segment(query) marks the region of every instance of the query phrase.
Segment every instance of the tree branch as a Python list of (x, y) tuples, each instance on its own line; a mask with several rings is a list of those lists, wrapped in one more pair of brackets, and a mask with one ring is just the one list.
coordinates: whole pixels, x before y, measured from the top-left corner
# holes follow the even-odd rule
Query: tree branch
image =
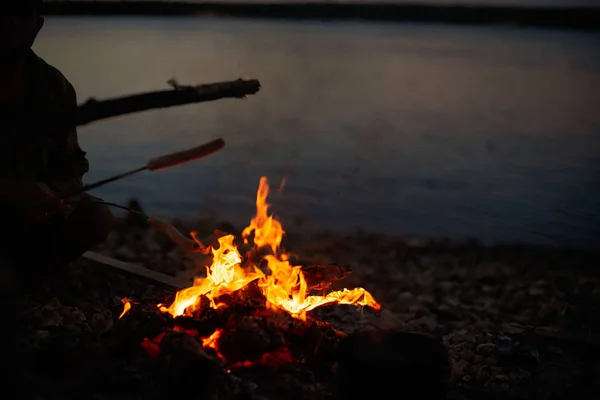
[(256, 94), (260, 88), (260, 82), (255, 79), (237, 79), (239, 80), (192, 86), (181, 86), (174, 80), (169, 81), (173, 89), (138, 94), (105, 100), (89, 99), (77, 108), (76, 125), (81, 126), (95, 121), (132, 113), (187, 104), (211, 101), (227, 98), (244, 98), (248, 95)]

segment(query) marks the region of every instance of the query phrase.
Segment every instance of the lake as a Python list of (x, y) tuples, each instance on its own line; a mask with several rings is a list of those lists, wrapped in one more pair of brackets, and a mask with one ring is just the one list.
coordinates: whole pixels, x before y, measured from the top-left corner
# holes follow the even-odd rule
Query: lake
[(150, 158), (222, 137), (228, 144), (223, 151), (199, 161), (167, 170), (142, 173), (92, 192), (108, 201), (124, 203), (131, 197), (140, 198), (147, 212), (163, 217), (216, 216), (244, 225), (254, 213), (254, 198), (260, 176), (267, 176), (272, 184), (271, 208), (291, 230), (304, 227), (435, 237), (477, 238), (485, 242), (511, 242), (600, 248), (600, 33), (493, 27), (466, 27), (441, 25), (301, 22), (206, 18), (58, 17), (48, 19), (35, 48), (39, 55), (61, 70), (77, 88), (80, 103), (93, 96), (100, 99), (169, 87), (165, 82), (173, 76), (182, 84), (212, 83), (247, 76), (261, 80), (263, 90), (245, 100), (226, 100), (130, 115), (91, 124), (80, 129), (80, 141), (93, 166), (85, 181), (90, 182), (144, 165)]

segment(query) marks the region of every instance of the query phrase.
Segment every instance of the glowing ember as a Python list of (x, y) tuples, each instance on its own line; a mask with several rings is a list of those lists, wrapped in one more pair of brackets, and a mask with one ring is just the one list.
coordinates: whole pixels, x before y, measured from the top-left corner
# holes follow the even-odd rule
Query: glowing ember
[(144, 338), (140, 345), (146, 352), (150, 357), (158, 357), (160, 354), (160, 348), (158, 344), (154, 341), (149, 340), (148, 338)]
[(218, 329), (212, 335), (207, 338), (202, 339), (203, 347), (209, 347), (214, 349), (219, 357), (224, 358), (220, 353), (218, 348), (217, 345), (217, 340), (221, 337), (222, 333), (222, 330)]
[[(269, 187), (266, 177), (261, 177), (256, 198), (256, 216), (251, 220), (250, 225), (241, 233), (246, 244), (253, 233), (253, 245), (259, 249), (269, 249), (271, 254), (263, 256), (271, 273), (266, 274), (253, 265), (242, 266), (242, 257), (234, 243), (234, 235), (224, 236), (218, 239), (219, 247), (210, 249), (213, 255), (213, 262), (207, 269), (207, 278), (196, 278), (192, 287), (178, 291), (175, 300), (169, 307), (159, 305), (160, 310), (175, 316), (188, 315), (200, 307), (200, 296), (206, 296), (210, 301), (211, 307), (217, 308), (221, 305), (214, 302), (219, 296), (232, 293), (243, 288), (253, 281), (257, 281), (257, 285), (264, 296), (268, 307), (286, 311), (296, 318), (305, 320), (307, 312), (323, 305), (332, 304), (353, 304), (380, 309), (380, 306), (369, 292), (362, 288), (348, 289), (332, 292), (323, 296), (310, 295), (307, 283), (300, 266), (291, 265), (288, 256), (280, 247), (284, 232), (281, 223), (268, 214), (268, 206), (266, 202), (269, 191)], [(125, 303), (126, 312), (129, 303)], [(205, 247), (198, 242), (201, 249)], [(195, 234), (191, 236), (197, 241)]]
[(122, 313), (120, 314), (119, 319), (121, 319), (131, 308), (131, 304), (128, 298), (123, 298), (122, 301), (124, 305), (124, 308)]

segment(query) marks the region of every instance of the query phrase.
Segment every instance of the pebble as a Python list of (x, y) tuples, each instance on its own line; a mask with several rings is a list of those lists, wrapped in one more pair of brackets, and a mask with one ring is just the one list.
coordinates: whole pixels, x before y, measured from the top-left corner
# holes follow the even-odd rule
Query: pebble
[(477, 346), (476, 349), (477, 353), (484, 355), (489, 355), (494, 353), (496, 346), (495, 344), (491, 343), (485, 343)]
[(473, 360), (473, 363), (479, 365), (484, 363), (485, 359), (482, 355), (476, 354)]
[(496, 359), (492, 357), (489, 357), (485, 359), (484, 363), (487, 365), (492, 366), (496, 366), (497, 364), (497, 363)]
[(49, 305), (45, 305), (42, 309), (38, 311), (37, 315), (39, 322), (39, 326), (42, 327), (60, 326), (63, 322), (63, 316), (59, 313), (58, 309), (53, 307)]
[(460, 352), (460, 357), (465, 360), (468, 361), (472, 361), (475, 355), (476, 354), (472, 351), (467, 349), (464, 350)]
[(122, 246), (115, 250), (113, 254), (114, 254), (114, 257), (120, 260), (127, 261), (135, 261), (139, 258), (137, 254), (128, 246)]

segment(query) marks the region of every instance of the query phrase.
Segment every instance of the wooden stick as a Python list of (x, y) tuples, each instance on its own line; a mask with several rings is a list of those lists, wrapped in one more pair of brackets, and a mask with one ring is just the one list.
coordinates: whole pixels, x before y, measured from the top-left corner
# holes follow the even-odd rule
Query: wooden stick
[[(223, 148), (225, 142), (221, 139), (217, 139), (208, 143), (187, 150), (181, 151), (152, 159), (144, 166), (89, 184), (87, 184), (72, 192), (61, 194), (58, 199), (63, 200), (78, 194), (84, 192), (100, 187), (104, 185), (130, 176), (146, 170), (153, 171), (175, 166), (204, 157), (213, 153)], [(54, 202), (57, 199), (54, 198), (35, 203), (31, 206), (37, 207)]]
[(83, 258), (93, 263), (98, 266), (114, 268), (133, 276), (145, 279), (170, 289), (178, 290), (192, 285), (183, 280), (158, 272), (149, 269), (139, 265), (124, 262), (93, 252), (89, 251), (83, 254)]
[(224, 139), (217, 139), (202, 145), (198, 146), (191, 149), (185, 150), (154, 158), (147, 163), (146, 168), (151, 171), (167, 168), (189, 162), (209, 155), (223, 148), (225, 144)]
[(261, 86), (259, 81), (255, 79), (237, 79), (239, 80), (192, 86), (180, 86), (173, 80), (169, 81), (174, 90), (167, 90), (150, 92), (104, 100), (89, 99), (77, 108), (76, 123), (78, 127), (94, 121), (148, 110), (216, 100), (226, 98), (243, 98), (257, 93)]

